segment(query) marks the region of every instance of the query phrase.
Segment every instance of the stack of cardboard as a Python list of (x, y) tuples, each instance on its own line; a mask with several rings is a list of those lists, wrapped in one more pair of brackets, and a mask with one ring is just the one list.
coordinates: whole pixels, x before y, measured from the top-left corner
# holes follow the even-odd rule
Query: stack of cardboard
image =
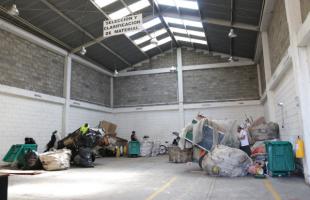
[(99, 127), (103, 129), (104, 129), (104, 130), (107, 136), (108, 135), (115, 137), (118, 134), (114, 131), (116, 131), (117, 125), (107, 121), (105, 121), (104, 120), (100, 122)]

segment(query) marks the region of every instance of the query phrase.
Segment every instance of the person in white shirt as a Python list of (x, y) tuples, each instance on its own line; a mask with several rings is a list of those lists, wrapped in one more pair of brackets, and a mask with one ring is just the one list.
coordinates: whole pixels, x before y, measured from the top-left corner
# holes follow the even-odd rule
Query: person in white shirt
[(239, 135), (238, 136), (238, 137), (240, 141), (240, 149), (246, 153), (247, 153), (248, 156), (251, 156), (251, 150), (249, 144), (248, 134), (246, 130), (241, 126), (240, 127), (239, 125), (237, 130)]

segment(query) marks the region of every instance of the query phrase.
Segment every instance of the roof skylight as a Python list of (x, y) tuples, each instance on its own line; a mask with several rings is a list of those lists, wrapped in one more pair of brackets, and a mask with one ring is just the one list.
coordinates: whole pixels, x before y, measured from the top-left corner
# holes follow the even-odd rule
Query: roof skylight
[(157, 17), (149, 21), (144, 23), (143, 26), (146, 30), (147, 29), (161, 23), (160, 19)]
[(203, 28), (202, 23), (199, 21), (195, 21), (183, 19), (170, 17), (164, 17), (165, 21), (169, 23), (178, 24), (183, 25), (184, 22), (184, 25), (189, 26), (201, 28)]
[(150, 44), (146, 46), (141, 48), (142, 52), (143, 50), (144, 52), (154, 48), (158, 46), (166, 43), (172, 40), (170, 36), (167, 37), (158, 41), (158, 45), (152, 44)]
[(180, 28), (170, 27), (170, 30), (175, 33), (187, 34), (200, 37), (205, 37), (205, 33), (201, 31), (188, 30)]
[(196, 1), (180, 0), (155, 0), (159, 3), (157, 4), (168, 6), (184, 8), (196, 10), (200, 9), (198, 7), (198, 5)]
[(118, 0), (94, 0), (97, 5), (102, 8), (111, 4), (116, 1)]
[(175, 39), (178, 41), (181, 41), (195, 43), (207, 45), (207, 42), (204, 40), (195, 39), (186, 37), (176, 36), (175, 35)]
[(131, 11), (134, 12), (138, 11), (146, 7), (150, 6), (150, 2), (147, 0), (141, 0), (128, 6)]
[(119, 19), (130, 14), (130, 12), (127, 8), (123, 8), (110, 14), (109, 17), (114, 20), (117, 19)]
[(137, 45), (141, 44), (147, 41), (152, 39), (153, 37), (157, 37), (167, 32), (166, 29), (162, 28), (164, 29), (161, 29), (152, 33), (150, 33), (150, 36), (148, 35), (142, 37), (135, 40), (134, 41)]

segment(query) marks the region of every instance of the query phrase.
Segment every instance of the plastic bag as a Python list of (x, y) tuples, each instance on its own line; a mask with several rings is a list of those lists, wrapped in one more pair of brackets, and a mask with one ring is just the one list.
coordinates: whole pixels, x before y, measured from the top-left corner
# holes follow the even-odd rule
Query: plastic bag
[(140, 144), (140, 156), (144, 157), (149, 156), (151, 156), (152, 152), (152, 150), (154, 143), (151, 139), (147, 138), (145, 138), (145, 140), (144, 138)]
[(79, 154), (75, 156), (74, 161), (75, 164), (82, 167), (94, 167), (92, 157), (92, 149), (87, 147), (80, 147), (78, 153)]

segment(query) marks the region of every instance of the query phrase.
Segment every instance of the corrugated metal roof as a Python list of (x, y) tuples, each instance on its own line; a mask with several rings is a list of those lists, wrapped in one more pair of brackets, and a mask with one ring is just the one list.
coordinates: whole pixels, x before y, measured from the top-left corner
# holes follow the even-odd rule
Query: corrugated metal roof
[[(20, 17), (62, 42), (61, 44), (54, 42), (61, 46), (72, 49), (79, 47), (85, 43), (101, 36), (103, 31), (103, 20), (107, 19), (106, 16), (120, 9), (124, 8), (124, 4), (128, 6), (139, 1), (137, 0), (119, 0), (101, 9), (92, 2), (94, 0), (34, 0), (30, 1), (20, 0), (0, 0), (0, 5), (4, 8), (16, 3), (20, 11)], [(179, 46), (191, 47), (230, 54), (230, 40), (227, 35), (231, 26), (229, 24), (237, 23), (246, 25), (259, 26), (263, 1), (253, 0), (233, 0), (233, 19), (231, 19), (231, 6), (232, 0), (198, 0), (200, 10), (181, 8), (171, 6), (159, 5), (160, 16), (175, 16), (185, 19), (197, 19), (203, 21), (203, 28), (189, 27), (179, 24), (168, 23), (168, 26), (199, 31), (203, 31), (207, 34), (205, 38), (179, 33), (173, 33), (177, 36), (190, 37), (194, 39), (199, 39), (208, 40), (208, 46), (200, 44), (196, 44), (182, 41), (178, 41)], [(134, 40), (161, 29), (166, 28), (166, 24), (161, 23), (153, 27), (129, 37), (122, 35), (111, 37), (102, 41), (102, 45), (98, 44), (88, 47), (86, 56), (94, 61), (106, 67), (112, 71), (116, 67), (120, 70), (167, 50), (171, 48), (171, 41), (143, 53), (140, 48), (150, 44), (150, 40), (138, 45), (134, 44)], [(233, 55), (253, 59), (256, 45), (257, 31), (234, 28), (239, 37), (234, 39), (232, 49)], [(2, 12), (0, 16), (15, 24), (24, 28), (41, 37), (47, 38), (36, 31), (32, 30), (17, 20)], [(149, 0), (150, 5), (136, 13), (142, 13), (144, 19), (151, 19), (153, 14), (152, 0)], [(170, 36), (168, 32), (157, 37), (158, 41)], [(58, 13), (43, 2), (46, 1), (57, 9)], [(226, 25), (222, 23), (215, 24), (216, 20), (227, 22)], [(209, 19), (213, 19), (213, 23), (208, 23)], [(157, 16), (158, 12), (154, 10)]]

